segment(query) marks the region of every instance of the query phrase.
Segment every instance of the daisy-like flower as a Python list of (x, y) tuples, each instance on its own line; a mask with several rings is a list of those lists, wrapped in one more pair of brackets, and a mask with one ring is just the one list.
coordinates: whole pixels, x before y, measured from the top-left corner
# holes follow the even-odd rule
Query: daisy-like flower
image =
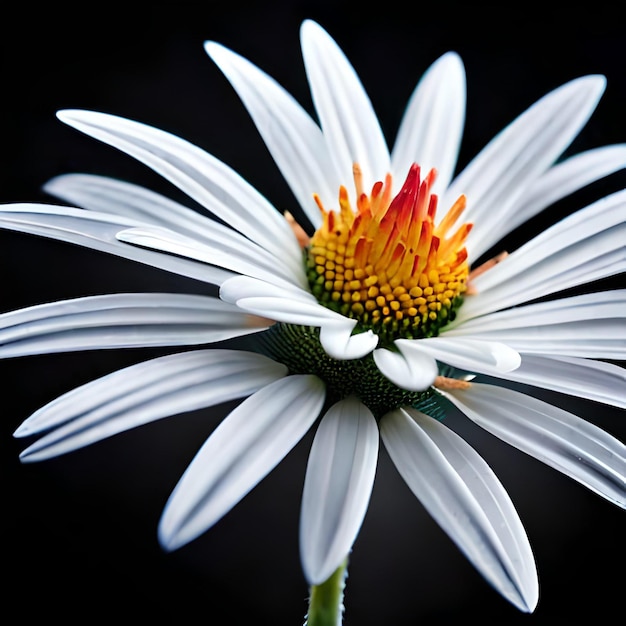
[[(319, 125), (279, 84), (244, 58), (216, 43), (207, 41), (205, 49), (239, 94), (300, 206), (283, 215), (226, 164), (180, 138), (137, 122), (98, 112), (65, 109), (60, 120), (131, 155), (173, 183), (212, 214), (207, 217), (136, 185), (91, 175), (73, 174), (54, 178), (45, 189), (69, 205), (13, 204), (1, 207), (0, 226), (104, 251), (219, 287), (219, 296), (157, 293), (116, 293), (38, 305), (0, 315), (0, 357), (78, 350), (157, 346), (197, 346), (248, 335), (250, 350), (197, 348), (139, 363), (74, 389), (38, 410), (19, 427), (15, 436), (43, 435), (21, 453), (23, 462), (48, 459), (154, 420), (244, 397), (200, 449), (168, 500), (159, 527), (159, 539), (167, 550), (184, 545), (206, 531), (266, 476), (310, 429), (317, 424), (304, 481), (300, 533), (302, 570), (313, 589), (339, 579), (368, 507), (381, 439), (402, 477), (427, 510), (492, 586), (523, 612), (534, 610), (538, 596), (537, 574), (529, 542), (509, 496), (486, 462), (442, 420), (450, 404), (499, 438), (560, 471), (620, 507), (625, 507), (625, 446), (610, 434), (566, 411), (535, 398), (532, 389), (541, 388), (624, 408), (626, 403), (625, 371), (612, 362), (626, 358), (625, 289), (559, 297), (554, 294), (626, 271), (626, 190), (603, 198), (558, 223), (513, 252), (482, 260), (505, 235), (561, 198), (626, 166), (625, 145), (604, 146), (557, 162), (589, 118), (605, 87), (603, 76), (578, 77), (543, 97), (500, 133), (455, 177), (465, 111), (465, 77), (458, 55), (446, 53), (427, 70), (410, 99), (394, 145), (390, 152), (371, 104), (352, 66), (330, 36), (316, 22), (304, 21), (301, 31), (302, 52)], [(530, 396), (509, 388), (508, 381), (528, 386)]]

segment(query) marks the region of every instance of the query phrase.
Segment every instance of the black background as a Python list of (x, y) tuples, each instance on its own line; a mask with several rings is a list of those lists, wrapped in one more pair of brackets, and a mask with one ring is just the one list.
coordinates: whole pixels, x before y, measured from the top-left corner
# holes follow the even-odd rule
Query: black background
[[(465, 62), (468, 84), (467, 120), (460, 164), (465, 164), (495, 133), (548, 90), (588, 72), (606, 74), (609, 84), (595, 115), (571, 148), (571, 152), (625, 140), (626, 79), (623, 73), (626, 43), (618, 4), (594, 5), (583, 13), (543, 8), (535, 13), (494, 6), (407, 5), (385, 2), (378, 6), (321, 1), (281, 3), (245, 2), (156, 5), (139, 13), (93, 5), (46, 14), (23, 7), (3, 19), (0, 197), (0, 201), (52, 201), (40, 188), (53, 175), (76, 171), (113, 175), (142, 184), (181, 200), (176, 190), (130, 158), (61, 124), (54, 115), (61, 108), (87, 108), (113, 113), (152, 124), (193, 141), (237, 169), (280, 209), (293, 208), (292, 198), (232, 88), (201, 48), (204, 41), (212, 38), (243, 54), (274, 76), (312, 112), (299, 49), (298, 31), (302, 18), (315, 18), (336, 38), (359, 72), (391, 142), (414, 83), (430, 63), (447, 50), (457, 50)], [(297, 542), (299, 503), (310, 435), (301, 442), (279, 467), (208, 533), (175, 553), (166, 554), (157, 546), (156, 529), (161, 509), (184, 468), (229, 407), (169, 418), (49, 462), (22, 466), (17, 459), (24, 442), (12, 439), (12, 432), (33, 410), (74, 386), (166, 350), (97, 351), (0, 362), (2, 393), (2, 602), (5, 624), (45, 621), (186, 624), (302, 623), (308, 590), (300, 569)], [(624, 512), (547, 467), (483, 433), (456, 415), (449, 422), (485, 456), (509, 491), (527, 528), (536, 556), (541, 587), (540, 604), (532, 617), (518, 612), (488, 586), (414, 499), (382, 451), (369, 513), (353, 550), (346, 597), (345, 626), (444, 624), (466, 619), (486, 624), (606, 623), (623, 608)], [(16, 233), (0, 232), (1, 311), (82, 294), (146, 290), (199, 291), (203, 286), (123, 260)], [(560, 217), (602, 195), (625, 186), (622, 172), (585, 189), (510, 237), (509, 248)], [(541, 394), (624, 439), (623, 411), (545, 393)], [(620, 277), (603, 286), (624, 286)]]

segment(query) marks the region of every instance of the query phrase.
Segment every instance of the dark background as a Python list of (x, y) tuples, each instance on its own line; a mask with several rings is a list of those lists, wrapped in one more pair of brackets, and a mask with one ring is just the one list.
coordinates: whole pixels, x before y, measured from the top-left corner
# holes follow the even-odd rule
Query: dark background
[[(79, 171), (119, 176), (182, 200), (176, 190), (130, 158), (61, 124), (54, 111), (75, 107), (105, 111), (149, 123), (189, 139), (233, 166), (280, 208), (293, 208), (292, 198), (235, 93), (201, 47), (206, 39), (214, 39), (242, 53), (275, 77), (312, 111), (299, 49), (298, 28), (305, 16), (316, 19), (336, 38), (359, 72), (391, 142), (408, 98), (420, 74), (441, 54), (453, 48), (463, 56), (468, 80), (467, 122), (460, 162), (464, 165), (496, 132), (547, 91), (584, 73), (605, 73), (609, 84), (596, 113), (570, 151), (625, 141), (626, 78), (623, 73), (626, 43), (619, 5), (593, 5), (588, 12), (545, 8), (535, 13), (492, 6), (417, 5), (417, 13), (385, 1), (378, 6), (321, 1), (272, 3), (248, 2), (156, 5), (139, 14), (89, 5), (81, 12), (60, 9), (48, 14), (20, 7), (2, 22), (2, 88), (0, 201), (52, 201), (39, 190), (54, 174)], [(297, 542), (299, 503), (310, 435), (240, 504), (204, 536), (173, 554), (165, 554), (157, 544), (156, 527), (166, 498), (198, 448), (229, 407), (169, 418), (49, 462), (21, 466), (17, 457), (25, 442), (12, 439), (12, 432), (31, 412), (71, 388), (124, 366), (167, 352), (163, 350), (126, 350), (53, 355), (0, 362), (2, 417), (1, 449), (3, 509), (2, 604), (5, 624), (47, 621), (181, 624), (271, 623), (277, 626), (302, 624), (308, 590), (300, 569)], [(383, 449), (371, 505), (352, 555), (346, 599), (345, 626), (445, 624), (465, 619), (488, 625), (516, 624), (607, 623), (623, 606), (624, 512), (568, 479), (452, 415), (449, 423), (481, 452), (508, 488), (530, 536), (539, 569), (541, 599), (534, 616), (523, 615), (495, 594), (424, 511), (397, 474)], [(164, 290), (199, 291), (203, 286), (140, 265), (63, 244), (9, 232), (0, 232), (1, 311), (56, 299), (107, 292)], [(510, 237), (509, 246), (602, 195), (624, 187), (623, 172), (590, 186)], [(595, 403), (541, 394), (625, 439), (624, 413)], [(620, 277), (603, 286), (624, 286)]]

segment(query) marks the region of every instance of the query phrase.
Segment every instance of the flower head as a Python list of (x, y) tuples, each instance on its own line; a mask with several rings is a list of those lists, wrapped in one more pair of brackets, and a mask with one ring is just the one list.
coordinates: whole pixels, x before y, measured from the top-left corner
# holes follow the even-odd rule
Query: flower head
[[(218, 286), (220, 297), (154, 293), (101, 295), (41, 305), (0, 315), (0, 357), (84, 349), (208, 344), (248, 334), (251, 350), (198, 349), (156, 358), (108, 375), (67, 393), (30, 416), (15, 435), (44, 434), (21, 454), (24, 462), (51, 458), (152, 420), (245, 397), (203, 444), (169, 499), (159, 527), (159, 539), (168, 550), (186, 544), (208, 529), (268, 474), (319, 419), (304, 482), (300, 534), (302, 565), (308, 582), (315, 585), (329, 578), (349, 554), (366, 512), (375, 475), (380, 437), (410, 489), (480, 572), (505, 597), (523, 611), (533, 611), (538, 595), (534, 560), (526, 534), (508, 495), (486, 462), (442, 420), (450, 403), (494, 435), (566, 474), (618, 506), (626, 505), (625, 446), (606, 432), (561, 409), (507, 387), (507, 380), (624, 408), (625, 370), (605, 361), (625, 358), (624, 289), (557, 297), (558, 292), (625, 271), (625, 191), (605, 197), (555, 225), (516, 250), (482, 261), (502, 237), (555, 201), (626, 165), (626, 146), (605, 146), (556, 163), (592, 113), (605, 86), (602, 76), (579, 77), (545, 96), (505, 129), (454, 178), (465, 111), (464, 71), (458, 55), (449, 52), (435, 62), (416, 86), (391, 152), (356, 72), (331, 37), (316, 23), (306, 20), (301, 31), (303, 57), (320, 125), (276, 82), (244, 58), (212, 41), (205, 48), (238, 92), (299, 204), (284, 216), (228, 166), (196, 146), (163, 131), (111, 115), (74, 109), (58, 113), (62, 121), (135, 157), (172, 182), (213, 214), (206, 217), (148, 190), (113, 179), (77, 174), (58, 177), (47, 185), (48, 192), (79, 208), (29, 204), (3, 205), (0, 226), (80, 244)], [(505, 382), (501, 385), (479, 381), (481, 373)]]

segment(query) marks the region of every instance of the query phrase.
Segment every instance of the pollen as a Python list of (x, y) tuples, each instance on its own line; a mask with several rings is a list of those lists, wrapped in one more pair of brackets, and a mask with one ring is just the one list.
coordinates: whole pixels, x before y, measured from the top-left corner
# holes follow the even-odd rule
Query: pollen
[(438, 197), (430, 192), (437, 173), (433, 168), (423, 179), (418, 164), (413, 164), (400, 191), (393, 196), (391, 175), (374, 184), (369, 195), (364, 192), (360, 169), (356, 163), (353, 169), (356, 192), (355, 207), (351, 202), (347, 189), (342, 186), (339, 191), (338, 208), (327, 210), (317, 196), (316, 200), (323, 217), (322, 224), (305, 247), (308, 278), (312, 292), (322, 304), (358, 321), (359, 327), (376, 331), (384, 345), (398, 338), (419, 338), (437, 335), (441, 327), (452, 320), (466, 290), (469, 272), (465, 242), (472, 225), (467, 223), (453, 229), (466, 206), (465, 196), (460, 196), (441, 219), (437, 221)]

